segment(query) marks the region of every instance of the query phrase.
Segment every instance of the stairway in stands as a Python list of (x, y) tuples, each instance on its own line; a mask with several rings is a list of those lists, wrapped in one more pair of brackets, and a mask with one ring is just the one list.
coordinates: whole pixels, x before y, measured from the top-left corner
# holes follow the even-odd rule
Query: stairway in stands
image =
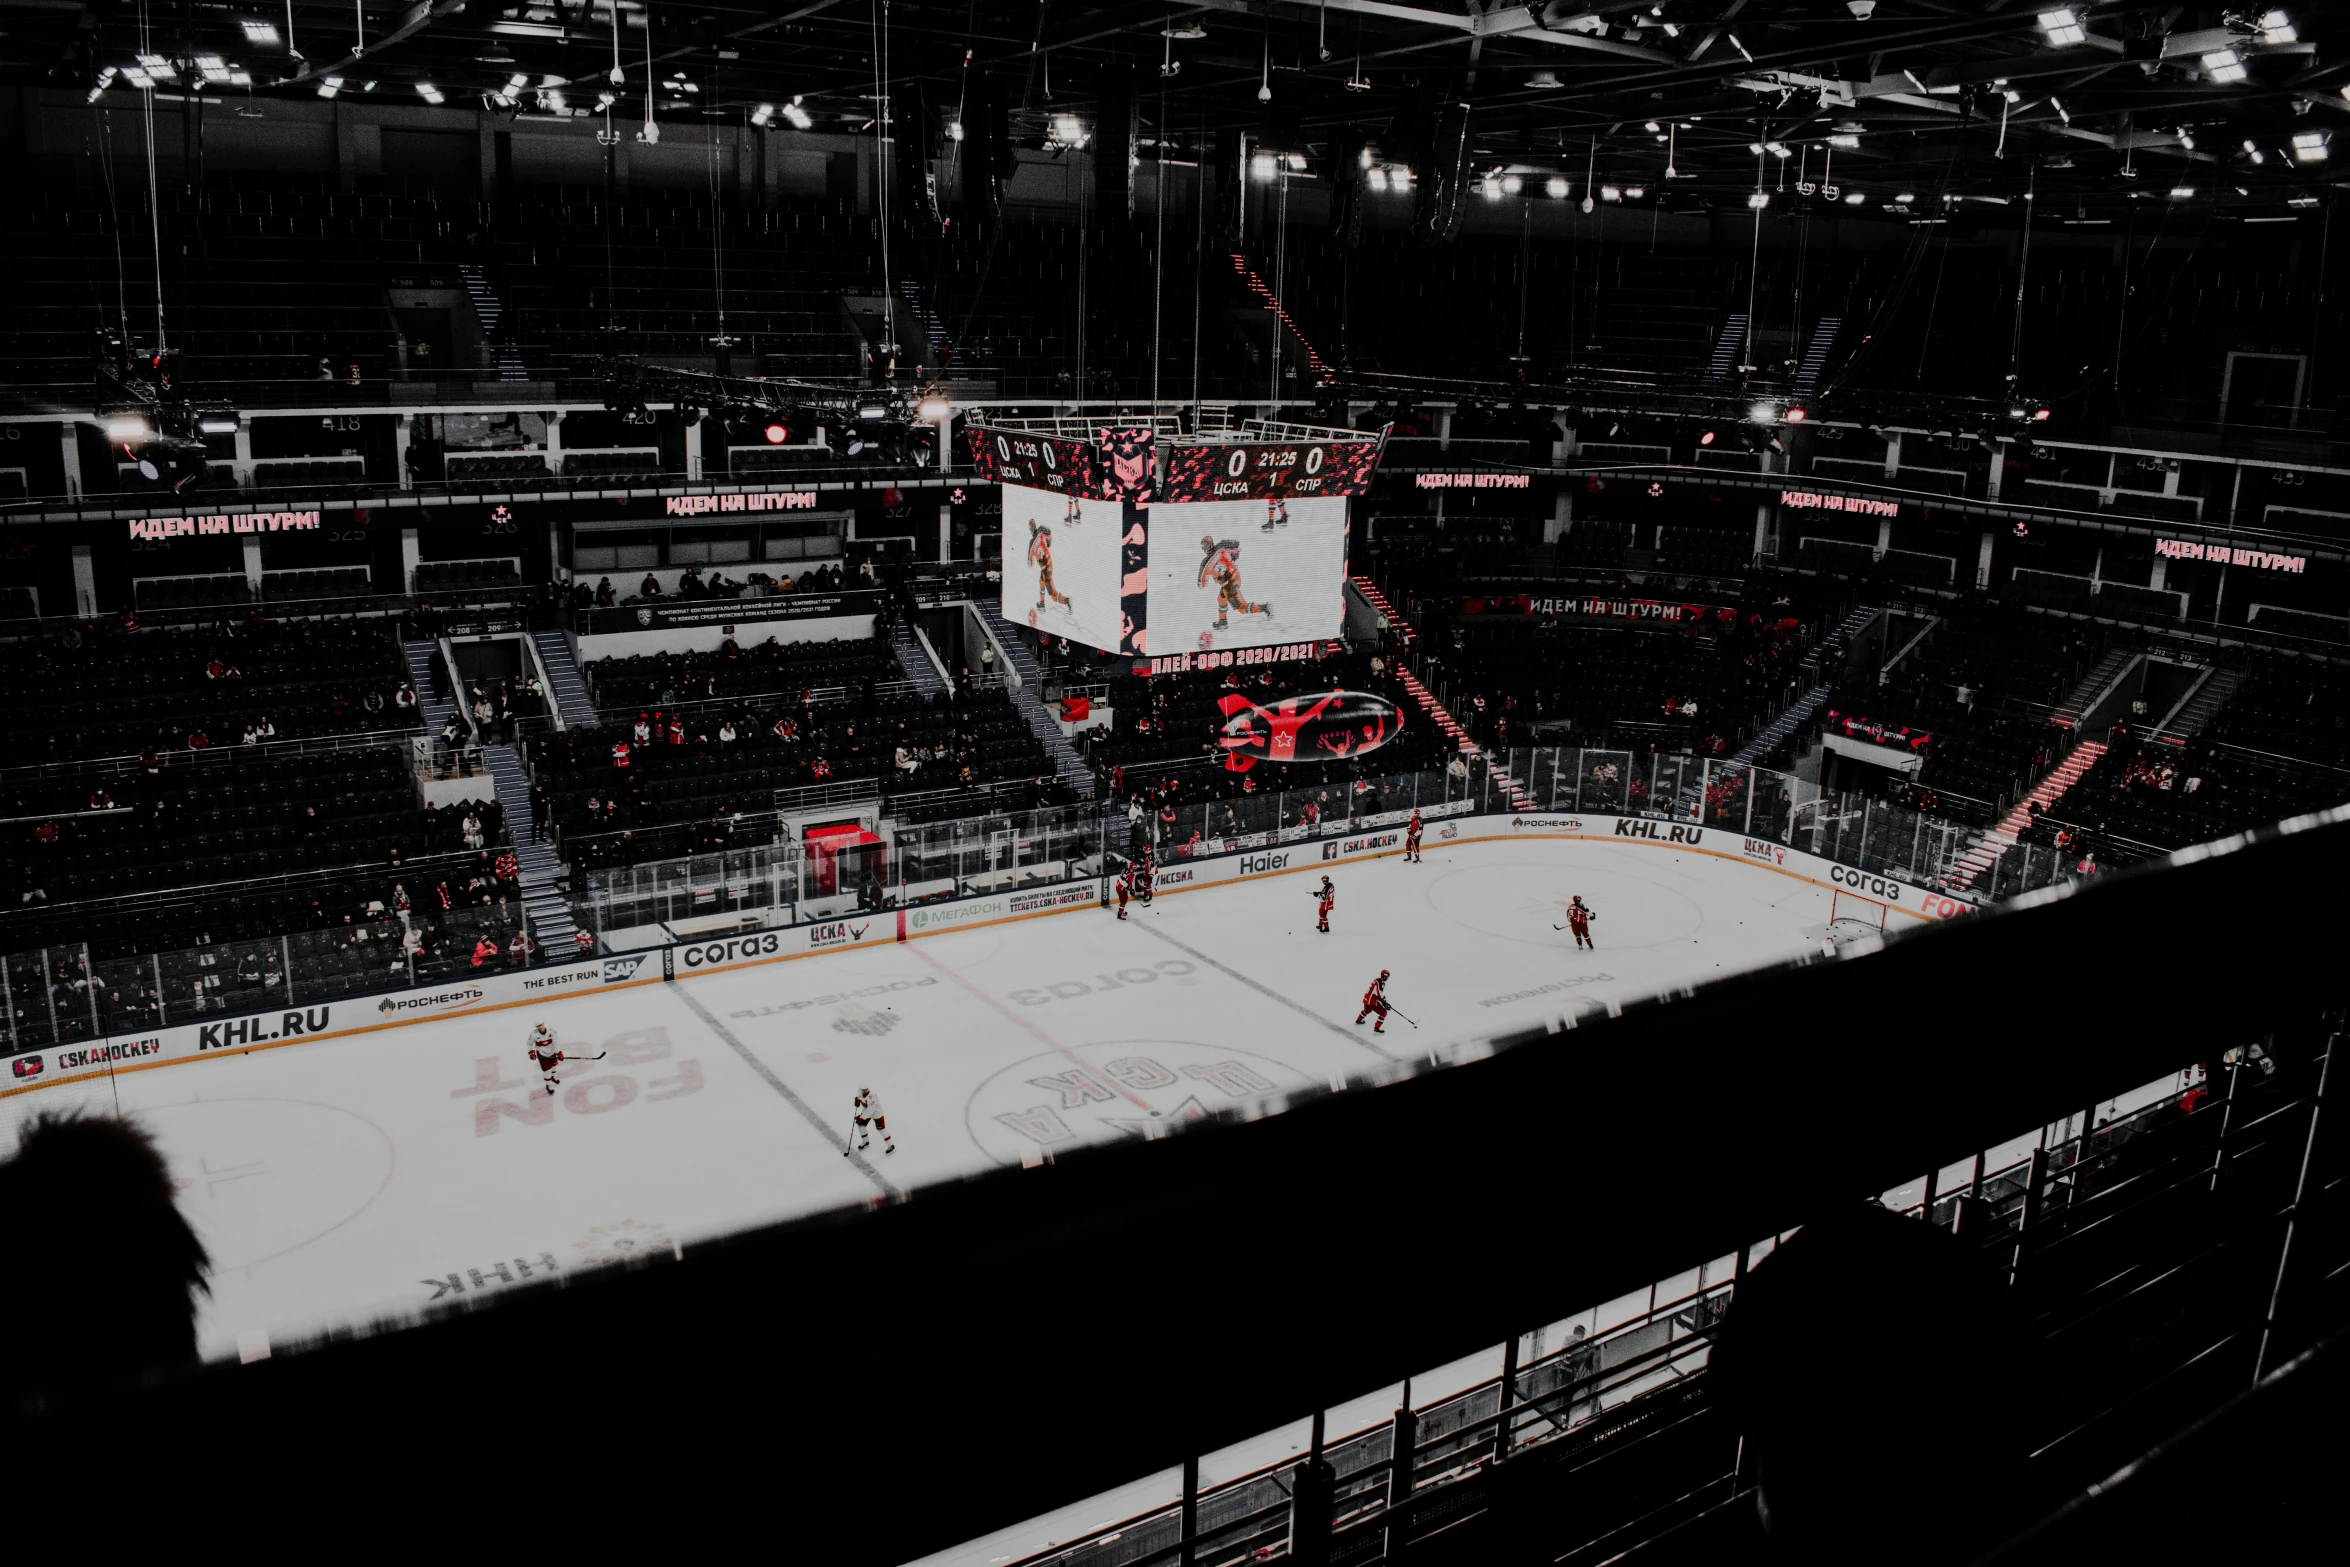
[(485, 746), (483, 753), (485, 766), (493, 782), (519, 866), (520, 893), (532, 933), (548, 960), (566, 960), (577, 955), (577, 928), (561, 889), (565, 869), (551, 844), (536, 840), (531, 827), (532, 815), (529, 782), (516, 746)]
[(1276, 316), (1299, 346), (1305, 357), (1309, 370), (1317, 377), (1326, 369), (1326, 365), (1279, 299), (1250, 266), (1242, 253), (1232, 253), (1231, 257), (1237, 278), (1262, 304), (1263, 308)]
[(1804, 655), (1798, 669), (1813, 682), (1768, 725), (1739, 748), (1728, 761), (1731, 766), (1753, 765), (1790, 737), (1814, 716), (1830, 695), (1830, 685), (1816, 680), (1824, 657), (1831, 650), (1845, 644), (1858, 635), (1881, 612), (1878, 606), (1864, 605), (1852, 609), (1841, 622)]
[(1791, 388), (1798, 397), (1808, 397), (1816, 391), (1818, 382), (1841, 326), (1841, 318), (1821, 317), (1816, 324), (1815, 330), (1800, 362)]
[(940, 363), (946, 343), (946, 330), (940, 318), (924, 306), (919, 284), (912, 279), (898, 279), (896, 285), (900, 297), (922, 331), (930, 350), (928, 362), (934, 366)]
[(2076, 728), (2108, 698), (2143, 656), (2141, 650), (2118, 643), (2107, 648), (2099, 660), (2055, 710), (2054, 719), (2066, 728)]
[(1060, 729), (1058, 718), (1046, 710), (1038, 696), (1042, 688), (1042, 673), (1025, 643), (991, 598), (974, 601), (1017, 683), (1009, 685), (1009, 695), (1054, 764), (1059, 777), (1074, 788), (1082, 799), (1092, 799), (1095, 794), (1094, 777)]
[(437, 747), (443, 726), (455, 708), (451, 679), (444, 665), (440, 684), (450, 691), (452, 695), (436, 695), (435, 665), (440, 656), (440, 645), (434, 640), (405, 642), (403, 648), (411, 687), (416, 694), (428, 741)]
[[(1393, 666), (1401, 683), (1430, 721), (1452, 740), (1464, 757), (1487, 762), (1489, 773), (1510, 800), (1513, 810), (1528, 811), (1539, 809), (1536, 801), (1502, 765), (1497, 765), (1409, 668), (1399, 661)], [(1357, 592), (1390, 626), (1399, 628), (1407, 642), (1417, 636), (1370, 579), (1360, 576), (1349, 579)]]
[(910, 682), (925, 697), (935, 697), (947, 690), (940, 668), (927, 642), (908, 622), (900, 621), (892, 627), (890, 639), (895, 657), (903, 678)]
[(2227, 703), (2244, 679), (2243, 671), (2211, 666), (2174, 708), (2155, 728), (2154, 738), (2169, 744), (2183, 744), (2201, 731)]
[(490, 287), (479, 264), (461, 263), (458, 268), (484, 338), (495, 356), (499, 382), (505, 383), (527, 382), (531, 379), (528, 369), (511, 345), (499, 343), (495, 340), (496, 329), (504, 313), (502, 301)]
[(2019, 841), (2020, 832), (2031, 823), (2033, 804), (2046, 811), (2084, 775), (2108, 749), (2103, 743), (2086, 741), (2078, 745), (2035, 789), (1958, 861), (1949, 880), (1954, 889), (1963, 890)]
[(1735, 312), (1726, 317), (1705, 373), (1706, 383), (1719, 383), (1729, 381), (1738, 366), (1739, 356), (1745, 346), (1748, 318), (1745, 312)]
[(596, 727), (598, 716), (569, 642), (560, 631), (533, 632), (532, 640), (548, 684), (548, 691), (563, 729)]

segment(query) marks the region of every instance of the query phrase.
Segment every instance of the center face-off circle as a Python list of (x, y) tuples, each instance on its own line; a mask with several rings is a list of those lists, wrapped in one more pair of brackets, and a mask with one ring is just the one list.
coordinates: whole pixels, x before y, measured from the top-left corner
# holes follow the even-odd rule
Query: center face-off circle
[(965, 1110), (968, 1129), (982, 1152), (1008, 1166), (1121, 1136), (1147, 1137), (1238, 1103), (1308, 1086), (1310, 1079), (1290, 1066), (1249, 1051), (1191, 1041), (1126, 1040), (1088, 1044), (1031, 1056), (991, 1075), (972, 1095)]

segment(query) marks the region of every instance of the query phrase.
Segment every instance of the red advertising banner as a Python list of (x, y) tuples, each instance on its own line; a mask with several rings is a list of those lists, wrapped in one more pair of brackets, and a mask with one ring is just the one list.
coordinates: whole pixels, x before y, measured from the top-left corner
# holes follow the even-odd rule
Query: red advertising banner
[(1905, 748), (1914, 752), (1924, 751), (1934, 738), (1931, 733), (1903, 724), (1892, 724), (1857, 714), (1843, 713), (1831, 708), (1825, 715), (1826, 727), (1851, 739), (1893, 748)]
[(1513, 594), (1463, 598), (1460, 612), (1465, 615), (1509, 615), (1654, 622), (1669, 624), (1736, 624), (1740, 612), (1734, 607), (1643, 598), (1559, 597)]

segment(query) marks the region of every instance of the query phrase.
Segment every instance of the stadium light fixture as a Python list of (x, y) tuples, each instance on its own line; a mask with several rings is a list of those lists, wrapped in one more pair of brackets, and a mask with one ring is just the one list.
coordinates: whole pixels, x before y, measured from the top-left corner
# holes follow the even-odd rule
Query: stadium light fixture
[(134, 414), (117, 416), (108, 420), (105, 426), (106, 437), (110, 443), (121, 445), (131, 445), (147, 440), (151, 433), (149, 424), (143, 416)]
[(2062, 47), (2083, 43), (2086, 38), (2086, 28), (2080, 18), (2070, 8), (2038, 13), (2037, 21), (2051, 44)]
[(765, 128), (772, 120), (776, 111), (774, 105), (762, 103), (756, 106), (749, 117), (749, 123), (756, 128)]
[(2303, 163), (2314, 163), (2328, 160), (2330, 150), (2324, 133), (2296, 133), (2291, 139), (2296, 161)]
[(2232, 49), (2222, 49), (2201, 55), (2200, 63), (2207, 77), (2215, 83), (2230, 84), (2246, 80), (2248, 72), (2240, 56)]
[(344, 79), (336, 76), (330, 76), (322, 79), (317, 89), (317, 95), (323, 98), (332, 99), (337, 96), (344, 84)]
[(1272, 154), (1258, 153), (1251, 158), (1251, 172), (1254, 177), (1263, 181), (1273, 180), (1278, 172), (1278, 161)]
[(950, 400), (942, 396), (932, 396), (923, 398), (917, 408), (918, 421), (936, 425), (945, 423), (952, 415), (952, 405)]
[(1748, 207), (1759, 212), (1769, 205), (1770, 197), (1767, 192), (1758, 191), (1750, 194), (1747, 198)]
[(1777, 422), (1781, 412), (1775, 403), (1765, 400), (1753, 403), (1748, 410), (1748, 417), (1751, 422), (1760, 425), (1768, 425)]
[(489, 23), (488, 32), (498, 35), (563, 41), (566, 36), (565, 29), (559, 25), (523, 20), (512, 21), (500, 20)]
[(1521, 176), (1514, 174), (1505, 175), (1502, 181), (1502, 188), (1505, 194), (1516, 195), (1523, 191), (1523, 181)]
[(946, 128), (946, 134), (950, 140), (959, 143), (965, 139), (965, 131), (963, 125), (959, 118), (949, 122)]
[(118, 68), (109, 65), (101, 71), (88, 95), (88, 102), (95, 103), (113, 81), (118, 74)]
[(240, 24), (245, 37), (252, 43), (268, 47), (277, 47), (281, 42), (281, 37), (274, 23), (254, 20), (242, 20)]
[(2196, 193), (2195, 187), (2184, 185), (2172, 187), (2168, 194), (2171, 200), (2184, 200), (2191, 199)]
[(1857, 191), (1843, 196), (1844, 203), (1848, 205), (1862, 205), (1865, 201), (1865, 196)]
[(1382, 169), (1373, 165), (1366, 173), (1366, 183), (1372, 191), (1383, 192), (1389, 187), (1386, 172)]
[(862, 403), (857, 410), (857, 420), (862, 423), (881, 423), (888, 417), (888, 408), (886, 404), (876, 401)]
[(433, 83), (426, 81), (415, 83), (415, 92), (429, 104), (439, 106), (445, 101), (444, 96)]
[(1860, 145), (1860, 139), (1857, 134), (1842, 133), (1831, 135), (1828, 139), (1828, 146), (1840, 150), (1857, 150)]
[(1709, 429), (1701, 432), (1697, 443), (1699, 447), (1710, 447), (1716, 442), (1716, 432)]
[(802, 105), (802, 96), (795, 95), (791, 102), (782, 107), (781, 112), (786, 120), (796, 129), (804, 131), (812, 127), (812, 117)]
[(1490, 201), (1501, 200), (1502, 188), (1500, 180), (1496, 176), (1488, 175), (1480, 181), (1480, 191), (1484, 198)]
[(1625, 187), (1623, 194), (1627, 200), (1642, 200), (1645, 195), (1645, 188), (1639, 186)]
[(234, 408), (208, 408), (199, 411), (196, 416), (196, 428), (199, 434), (206, 436), (235, 435), (241, 427), (241, 417)]
[(789, 433), (787, 426), (780, 423), (769, 423), (764, 428), (762, 433), (766, 442), (771, 445), (784, 445), (788, 439)]
[(1623, 192), (1621, 188), (1613, 186), (1602, 186), (1599, 191), (1599, 197), (1603, 202), (1616, 203), (1623, 201)]
[(1562, 176), (1553, 176), (1546, 181), (1545, 192), (1551, 199), (1558, 200), (1565, 199), (1570, 193), (1571, 187), (1569, 181)]
[(2297, 42), (2297, 31), (2287, 12), (2281, 9), (2271, 9), (2260, 17), (2261, 41), (2269, 45), (2282, 45)]
[(1799, 424), (1805, 422), (1808, 417), (1808, 411), (1800, 404), (1789, 405), (1782, 417), (1785, 423), (1792, 424)]

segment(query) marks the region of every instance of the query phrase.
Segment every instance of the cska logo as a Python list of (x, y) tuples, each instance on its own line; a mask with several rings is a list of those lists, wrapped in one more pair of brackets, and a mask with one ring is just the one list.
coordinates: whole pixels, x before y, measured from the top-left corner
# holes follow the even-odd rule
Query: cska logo
[(1401, 711), (1383, 697), (1361, 692), (1336, 691), (1287, 697), (1267, 708), (1237, 693), (1224, 695), (1218, 704), (1226, 716), (1220, 741), (1228, 771), (1245, 772), (1259, 761), (1286, 763), (1356, 756), (1377, 748), (1399, 731), (1404, 721)]

